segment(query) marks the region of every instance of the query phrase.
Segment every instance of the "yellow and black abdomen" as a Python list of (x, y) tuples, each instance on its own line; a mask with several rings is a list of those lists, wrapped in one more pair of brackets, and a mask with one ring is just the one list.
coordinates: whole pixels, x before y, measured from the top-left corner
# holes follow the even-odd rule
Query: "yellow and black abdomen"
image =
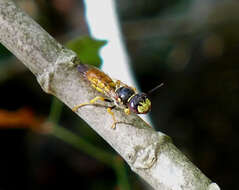
[(90, 68), (86, 73), (85, 71), (85, 76), (91, 83), (92, 87), (93, 87), (98, 91), (104, 94), (108, 94), (112, 91), (114, 92), (116, 87), (115, 82), (107, 75), (101, 71), (95, 68)]

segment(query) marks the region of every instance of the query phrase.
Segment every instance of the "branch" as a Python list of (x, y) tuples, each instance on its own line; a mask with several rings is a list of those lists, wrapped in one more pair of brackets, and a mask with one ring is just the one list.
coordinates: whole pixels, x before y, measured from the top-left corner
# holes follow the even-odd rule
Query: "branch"
[[(128, 116), (121, 110), (114, 110), (117, 120), (125, 123), (117, 124), (115, 131), (111, 128), (112, 122), (112, 117), (107, 112), (104, 107), (86, 106), (80, 109), (77, 114), (83, 119), (101, 136), (123, 157), (133, 170), (156, 189), (165, 190), (219, 190), (218, 184), (213, 183), (198, 169), (171, 143), (170, 138), (161, 132), (157, 132), (136, 115), (132, 114)], [(8, 48), (13, 53), (33, 72), (42, 88), (46, 92), (54, 95), (71, 108), (78, 104), (86, 102), (98, 95), (82, 77), (75, 67), (76, 57), (75, 53), (65, 48), (57, 42), (45, 31), (25, 13), (10, 0), (0, 0), (0, 42)]]

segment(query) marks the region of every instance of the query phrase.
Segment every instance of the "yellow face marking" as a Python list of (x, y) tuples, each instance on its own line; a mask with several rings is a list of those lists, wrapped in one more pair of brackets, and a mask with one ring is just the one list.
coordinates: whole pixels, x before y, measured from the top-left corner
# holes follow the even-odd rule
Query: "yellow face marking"
[(148, 112), (151, 106), (151, 101), (147, 98), (145, 101), (140, 103), (140, 106), (137, 107), (137, 109), (139, 113), (143, 113)]

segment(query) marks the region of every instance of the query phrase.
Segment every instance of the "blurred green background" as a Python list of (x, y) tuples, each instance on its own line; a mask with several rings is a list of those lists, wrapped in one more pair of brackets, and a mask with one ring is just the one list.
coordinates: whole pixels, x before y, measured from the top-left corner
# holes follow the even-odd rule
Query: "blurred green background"
[[(175, 145), (182, 151), (212, 180), (218, 183), (221, 189), (239, 189), (237, 181), (238, 176), (239, 144), (237, 140), (239, 132), (237, 125), (238, 121), (239, 91), (239, 2), (235, 0), (139, 0), (135, 1), (121, 0), (116, 0), (116, 7), (120, 20), (121, 28), (129, 56), (132, 63), (131, 67), (141, 88), (146, 92), (162, 82), (166, 85), (152, 97), (153, 108), (151, 114), (154, 125), (157, 129), (172, 137)], [(71, 189), (75, 188), (92, 190), (99, 189), (129, 190), (148, 189), (147, 185), (141, 181), (103, 140), (70, 110), (51, 96), (46, 94), (42, 91), (35, 78), (17, 59), (2, 46), (0, 46), (0, 151), (0, 189), (5, 190), (20, 189), (51, 189), (64, 188)], [(79, 36), (89, 35), (89, 29), (86, 22), (84, 6), (81, 0), (20, 0), (16, 2), (62, 44), (67, 44), (71, 40)], [(100, 46), (106, 43), (101, 41), (94, 42), (90, 38), (85, 37), (82, 58), (87, 60), (88, 55), (95, 54)], [(100, 58), (91, 56), (89, 62), (100, 62)]]

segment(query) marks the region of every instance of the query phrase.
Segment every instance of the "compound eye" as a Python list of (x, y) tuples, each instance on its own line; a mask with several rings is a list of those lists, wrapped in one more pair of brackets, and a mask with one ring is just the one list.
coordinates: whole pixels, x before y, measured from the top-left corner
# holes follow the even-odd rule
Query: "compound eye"
[(129, 103), (128, 107), (129, 107), (131, 111), (138, 114), (137, 105), (138, 107), (138, 99), (137, 101), (138, 95), (136, 95), (133, 97), (132, 98)]
[(133, 96), (129, 103), (129, 107), (132, 112), (139, 114), (144, 114), (150, 111), (151, 105), (151, 101), (148, 99), (146, 94), (142, 93), (138, 94), (135, 94), (137, 95)]

